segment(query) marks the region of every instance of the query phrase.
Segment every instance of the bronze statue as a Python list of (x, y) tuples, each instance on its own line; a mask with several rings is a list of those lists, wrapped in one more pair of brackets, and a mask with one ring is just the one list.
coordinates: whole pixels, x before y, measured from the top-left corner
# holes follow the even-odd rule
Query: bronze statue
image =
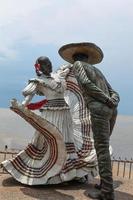
[(93, 65), (101, 62), (103, 58), (103, 53), (101, 49), (97, 46), (92, 43), (83, 42), (85, 43), (74, 43), (65, 45), (60, 48), (59, 51), (60, 56), (67, 61), (72, 64), (71, 66), (75, 76), (77, 80), (81, 90), (87, 107), (90, 113), (91, 119), (91, 125), (93, 133), (95, 149), (96, 149), (101, 184), (97, 186), (100, 190), (100, 194), (96, 193), (93, 195), (89, 194), (93, 198), (97, 198), (105, 200), (114, 200), (114, 194), (112, 173), (111, 164), (111, 159), (109, 149), (109, 140), (116, 120), (117, 114), (117, 106), (120, 99), (118, 93), (112, 89), (112, 88), (100, 70), (93, 66)]

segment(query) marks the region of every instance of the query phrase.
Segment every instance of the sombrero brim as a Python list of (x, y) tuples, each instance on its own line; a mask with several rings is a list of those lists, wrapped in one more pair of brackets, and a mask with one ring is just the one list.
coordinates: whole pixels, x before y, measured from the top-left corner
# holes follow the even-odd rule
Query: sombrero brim
[(59, 54), (62, 58), (68, 62), (73, 63), (74, 63), (73, 55), (77, 53), (83, 53), (87, 55), (88, 57), (88, 63), (92, 64), (96, 64), (101, 62), (103, 58), (104, 55), (103, 54), (102, 50), (97, 46), (93, 43), (90, 43), (84, 42), (82, 43), (72, 43), (65, 45), (60, 48), (58, 52), (59, 52)]

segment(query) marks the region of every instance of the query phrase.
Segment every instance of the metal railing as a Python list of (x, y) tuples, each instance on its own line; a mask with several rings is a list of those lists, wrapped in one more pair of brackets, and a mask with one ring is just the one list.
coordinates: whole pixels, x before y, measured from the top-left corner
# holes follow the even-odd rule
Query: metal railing
[[(14, 150), (8, 151), (8, 149), (7, 145), (5, 145), (5, 149), (2, 151), (0, 151), (0, 163), (5, 160), (14, 158), (19, 152), (19, 150)], [(7, 173), (5, 169), (0, 165), (0, 174)]]
[[(125, 158), (126, 159), (122, 159), (120, 156), (117, 160), (114, 156), (112, 159), (112, 167), (113, 175), (125, 178), (132, 179), (133, 177), (133, 159), (131, 158), (130, 160)], [(6, 144), (4, 151), (0, 151), (0, 163), (5, 160), (7, 159), (11, 159), (15, 157), (19, 152), (19, 150), (16, 150), (8, 151), (8, 148)], [(7, 173), (2, 166), (0, 169), (0, 174)]]
[(119, 176), (121, 177), (130, 179), (133, 178), (133, 173), (132, 175), (133, 167), (133, 161), (132, 157), (131, 159), (126, 159), (128, 158), (122, 159), (120, 156), (117, 160), (114, 156), (112, 159), (112, 170), (115, 176)]

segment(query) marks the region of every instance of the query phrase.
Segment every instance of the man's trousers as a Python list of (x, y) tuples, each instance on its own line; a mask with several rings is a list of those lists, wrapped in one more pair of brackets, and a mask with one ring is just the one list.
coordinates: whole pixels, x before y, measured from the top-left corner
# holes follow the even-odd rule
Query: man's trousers
[(111, 158), (109, 150), (109, 144), (110, 136), (112, 132), (116, 119), (117, 114), (117, 110), (115, 109), (111, 109), (105, 105), (102, 105), (102, 106), (96, 102), (91, 105), (89, 109), (90, 109), (91, 118), (92, 130), (94, 139), (94, 143), (96, 151), (98, 161), (99, 173), (101, 180), (102, 185), (101, 186), (101, 191), (104, 193), (110, 193), (112, 194), (114, 190), (113, 187), (112, 169), (111, 164)]

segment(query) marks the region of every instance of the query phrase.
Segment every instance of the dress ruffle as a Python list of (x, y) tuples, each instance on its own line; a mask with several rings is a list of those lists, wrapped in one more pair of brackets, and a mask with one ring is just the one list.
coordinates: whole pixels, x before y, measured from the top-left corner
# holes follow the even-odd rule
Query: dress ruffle
[[(86, 107), (82, 94), (73, 73), (71, 69), (67, 77), (66, 82), (67, 88), (65, 94), (65, 102), (63, 98), (63, 90), (64, 86), (60, 88), (57, 87), (54, 92), (49, 89), (45, 92), (53, 98), (41, 109), (41, 116), (39, 116), (33, 112), (32, 112), (23, 106), (14, 101), (11, 109), (23, 118), (36, 129), (34, 137), (32, 141), (25, 150), (21, 151), (16, 157), (10, 160), (6, 161), (2, 163), (8, 172), (12, 174), (12, 176), (20, 182), (30, 185), (47, 184), (56, 184), (60, 183), (74, 179), (80, 178), (90, 174), (96, 174), (97, 170), (97, 163), (96, 152), (94, 148), (94, 142), (90, 134), (90, 119), (88, 110)], [(28, 93), (37, 91), (36, 87), (37, 87), (36, 83), (31, 82), (31, 84), (26, 88), (25, 92), (29, 92)]]
[[(3, 162), (2, 163), (2, 164), (11, 175), (16, 179), (22, 183), (30, 185), (46, 184), (49, 178), (54, 176), (60, 172), (65, 162), (67, 156), (64, 142), (63, 141), (62, 136), (60, 132), (57, 127), (56, 127), (52, 124), (38, 115), (32, 112), (26, 108), (24, 106), (20, 105), (15, 101), (12, 108), (11, 109), (23, 118), (29, 123), (38, 131), (38, 135), (36, 135), (36, 139), (33, 143), (29, 144), (27, 148), (19, 153), (16, 157), (11, 160), (7, 160)], [(41, 132), (41, 141), (42, 147), (40, 150), (39, 140), (40, 134)]]

